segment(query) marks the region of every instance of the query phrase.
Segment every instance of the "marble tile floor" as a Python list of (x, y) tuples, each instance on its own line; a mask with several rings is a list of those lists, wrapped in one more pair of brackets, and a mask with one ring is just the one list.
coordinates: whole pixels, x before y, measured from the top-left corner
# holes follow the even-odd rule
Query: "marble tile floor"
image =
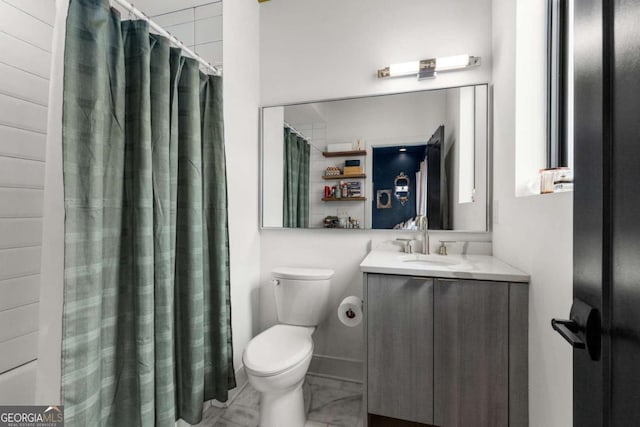
[[(334, 380), (308, 374), (303, 388), (306, 406), (309, 410), (305, 427), (362, 427), (362, 384), (353, 382)], [(259, 404), (260, 394), (248, 383), (228, 408), (211, 407), (206, 410), (202, 421), (197, 427), (257, 427), (259, 419)]]

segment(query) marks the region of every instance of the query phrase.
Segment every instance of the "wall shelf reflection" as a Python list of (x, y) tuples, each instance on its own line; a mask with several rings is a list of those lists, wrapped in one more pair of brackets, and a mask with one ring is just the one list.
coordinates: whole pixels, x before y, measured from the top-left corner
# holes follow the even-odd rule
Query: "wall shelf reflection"
[(366, 178), (366, 174), (351, 174), (349, 175), (325, 175), (322, 177), (324, 180), (328, 180), (355, 179), (362, 179)]
[(368, 153), (364, 150), (356, 150), (352, 151), (330, 152), (323, 152), (323, 156), (326, 157), (337, 157), (358, 156), (364, 156)]
[(323, 201), (328, 202), (340, 202), (361, 201), (366, 201), (366, 197), (344, 197), (340, 198), (322, 198)]

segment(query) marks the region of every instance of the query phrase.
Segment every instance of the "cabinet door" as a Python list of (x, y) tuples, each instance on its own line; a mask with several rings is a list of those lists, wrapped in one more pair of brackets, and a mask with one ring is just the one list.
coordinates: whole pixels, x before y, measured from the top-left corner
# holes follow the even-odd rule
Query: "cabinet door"
[(367, 282), (367, 373), (368, 413), (428, 424), (433, 424), (433, 279), (369, 274)]
[(474, 281), (470, 280), (448, 280), (436, 279), (434, 291), (435, 306), (434, 311), (434, 367), (435, 375), (434, 388), (435, 424), (444, 427), (500, 427), (508, 425), (508, 352), (509, 296), (508, 283)]

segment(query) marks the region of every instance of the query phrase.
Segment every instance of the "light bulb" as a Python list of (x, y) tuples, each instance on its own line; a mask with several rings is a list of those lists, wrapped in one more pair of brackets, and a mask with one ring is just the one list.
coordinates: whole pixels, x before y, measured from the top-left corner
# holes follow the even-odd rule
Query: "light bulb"
[(416, 74), (419, 72), (420, 62), (418, 61), (411, 61), (409, 62), (401, 63), (397, 64), (393, 64), (389, 66), (389, 73), (390, 77), (400, 76), (407, 75)]
[(455, 69), (463, 68), (469, 66), (470, 58), (471, 57), (467, 54), (463, 55), (460, 55), (440, 58), (436, 58), (436, 71), (441, 71)]

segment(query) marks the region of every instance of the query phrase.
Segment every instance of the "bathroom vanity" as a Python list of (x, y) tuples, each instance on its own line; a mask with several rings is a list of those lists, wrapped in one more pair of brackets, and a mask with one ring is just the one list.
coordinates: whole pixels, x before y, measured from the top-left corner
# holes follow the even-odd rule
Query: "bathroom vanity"
[(475, 255), (423, 255), (373, 250), (359, 266), (365, 275), (364, 287), (365, 331), (365, 426), (435, 425), (445, 427), (492, 427), (528, 425), (528, 373), (528, 286), (529, 276), (491, 256)]

